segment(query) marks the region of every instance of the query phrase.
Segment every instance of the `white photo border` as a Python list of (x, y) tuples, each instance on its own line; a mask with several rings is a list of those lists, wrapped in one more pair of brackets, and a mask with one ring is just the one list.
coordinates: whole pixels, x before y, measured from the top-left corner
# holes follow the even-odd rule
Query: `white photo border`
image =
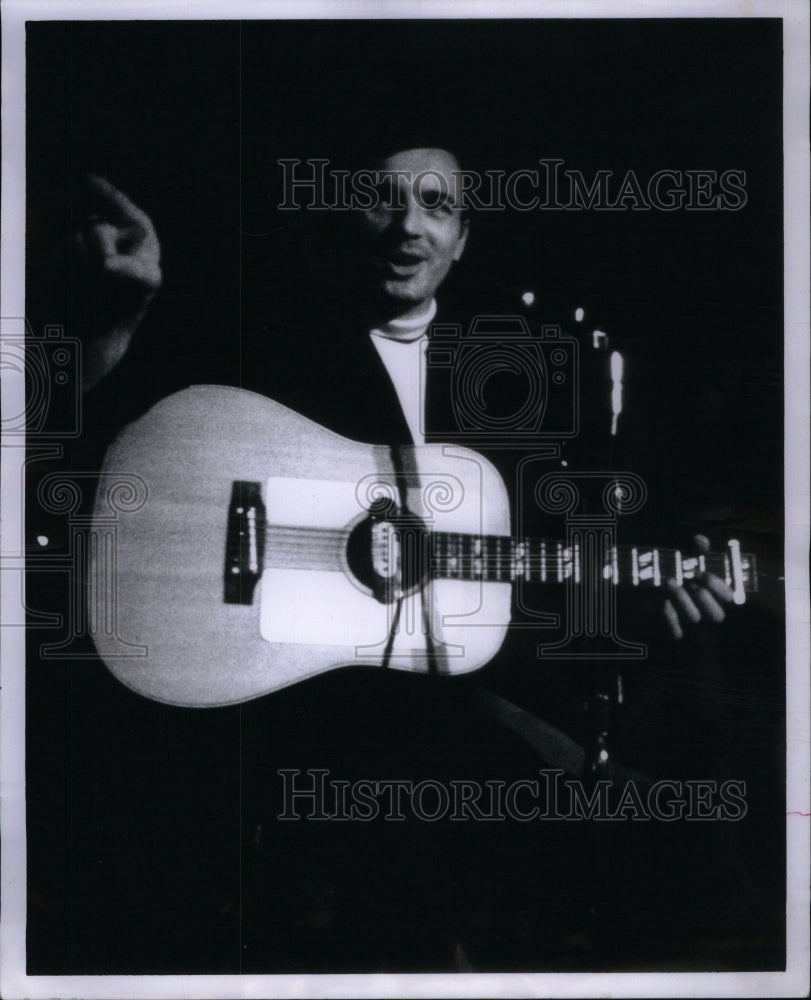
[[(590, 0), (510, 0), (499, 4), (469, 0), (393, 0), (387, 4), (362, 0), (297, 0), (293, 3), (276, 0), (210, 0), (119, 2), (68, 0), (6, 0), (2, 5), (2, 294), (0, 309), (5, 333), (14, 317), (25, 317), (25, 20), (73, 20), (441, 18), (733, 18), (764, 16), (784, 19), (785, 419), (786, 576), (788, 673), (787, 738), (788, 965), (785, 972), (748, 973), (448, 974), (301, 976), (27, 976), (25, 969), (26, 882), (24, 724), (24, 630), (10, 625), (19, 609), (21, 554), (13, 550), (22, 522), (19, 484), (25, 454), (19, 440), (3, 440), (2, 459), (2, 690), (0, 694), (2, 865), (2, 923), (0, 927), (0, 995), (7, 998), (88, 997), (277, 997), (400, 996), (404, 997), (487, 996), (798, 996), (807, 994), (809, 959), (809, 611), (808, 586), (809, 512), (809, 151), (808, 147), (809, 9), (805, 0), (609, 0), (598, 5)], [(2, 370), (2, 413), (20, 413), (25, 403), (20, 374)]]

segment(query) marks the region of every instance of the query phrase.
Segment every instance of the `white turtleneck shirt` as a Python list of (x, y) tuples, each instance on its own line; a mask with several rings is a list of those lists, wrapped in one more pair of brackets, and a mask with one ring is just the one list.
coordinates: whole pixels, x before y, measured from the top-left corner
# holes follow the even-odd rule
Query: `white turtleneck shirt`
[(436, 303), (433, 299), (427, 309), (418, 316), (405, 319), (394, 319), (370, 331), (371, 339), (392, 381), (408, 427), (415, 444), (424, 444), (424, 426), (425, 370), (424, 357), (428, 340), (427, 330), (436, 313)]

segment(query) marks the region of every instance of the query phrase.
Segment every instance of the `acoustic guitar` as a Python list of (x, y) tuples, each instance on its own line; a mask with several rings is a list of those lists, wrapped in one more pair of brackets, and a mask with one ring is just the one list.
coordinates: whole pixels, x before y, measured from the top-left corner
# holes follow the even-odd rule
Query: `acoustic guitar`
[[(513, 587), (533, 583), (592, 588), (597, 596), (621, 587), (660, 587), (671, 577), (683, 582), (711, 571), (727, 581), (740, 604), (757, 585), (757, 564), (734, 540), (723, 553), (686, 556), (676, 550), (610, 545), (590, 554), (562, 541), (512, 538), (507, 490), (493, 465), (480, 454), (459, 445), (422, 445), (395, 449), (349, 441), (273, 401), (242, 390), (216, 386), (196, 386), (166, 398), (122, 432), (107, 453), (96, 497), (88, 555), (88, 619), (98, 652), (114, 675), (139, 694), (180, 706), (220, 706), (249, 700), (342, 665), (379, 664), (402, 670), (456, 674), (476, 670), (497, 654), (510, 624)], [(129, 499), (111, 516), (110, 493), (123, 488)]]

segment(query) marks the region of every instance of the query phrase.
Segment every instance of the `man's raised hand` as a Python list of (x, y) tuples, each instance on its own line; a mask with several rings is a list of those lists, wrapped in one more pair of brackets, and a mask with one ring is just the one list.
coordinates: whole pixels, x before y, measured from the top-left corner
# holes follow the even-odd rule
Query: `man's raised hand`
[(95, 175), (87, 175), (86, 186), (91, 211), (81, 222), (76, 238), (77, 249), (108, 274), (130, 281), (142, 289), (145, 300), (149, 301), (161, 285), (160, 245), (150, 218), (125, 195), (105, 179)]
[(77, 262), (86, 279), (79, 286), (89, 301), (79, 304), (83, 314), (97, 313), (80, 333), (84, 340), (83, 390), (87, 391), (104, 378), (126, 352), (132, 337), (162, 282), (159, 241), (150, 217), (107, 180), (94, 174), (85, 178), (86, 213), (80, 218), (74, 240)]

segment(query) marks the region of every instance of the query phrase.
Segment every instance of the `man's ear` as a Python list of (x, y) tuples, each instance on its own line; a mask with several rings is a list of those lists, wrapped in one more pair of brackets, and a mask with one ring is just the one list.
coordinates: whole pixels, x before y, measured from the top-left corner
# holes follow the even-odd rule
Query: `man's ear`
[(469, 222), (466, 218), (461, 220), (461, 234), (455, 251), (453, 257), (453, 261), (456, 262), (460, 260), (465, 248), (469, 231)]

